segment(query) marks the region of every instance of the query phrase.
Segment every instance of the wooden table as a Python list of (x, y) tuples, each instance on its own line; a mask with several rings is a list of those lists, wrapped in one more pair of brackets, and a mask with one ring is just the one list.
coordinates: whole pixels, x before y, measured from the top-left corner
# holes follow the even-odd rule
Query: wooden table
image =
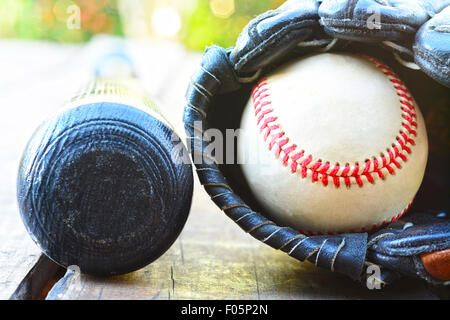
[[(0, 299), (46, 298), (51, 299), (396, 299), (439, 299), (438, 293), (420, 281), (408, 279), (401, 280), (382, 290), (369, 290), (342, 276), (315, 267), (307, 262), (301, 263), (281, 252), (262, 244), (244, 232), (216, 207), (196, 179), (192, 209), (185, 227), (179, 238), (161, 258), (143, 269), (126, 275), (106, 278), (98, 278), (63, 270), (41, 254), (26, 232), (20, 220), (15, 197), (15, 180), (19, 161), (26, 142), (37, 125), (50, 113), (54, 111), (83, 84), (90, 75), (97, 51), (109, 38), (97, 38), (85, 46), (73, 45), (59, 45), (50, 43), (5, 41), (0, 42), (0, 66), (3, 71), (0, 75), (0, 101), (4, 115), (0, 119), (1, 176), (4, 182), (0, 185), (0, 208), (2, 216), (0, 228)], [(200, 61), (201, 53), (187, 51), (175, 43), (134, 41), (129, 43), (143, 85), (178, 132), (183, 135), (182, 114), (184, 95), (190, 76)]]

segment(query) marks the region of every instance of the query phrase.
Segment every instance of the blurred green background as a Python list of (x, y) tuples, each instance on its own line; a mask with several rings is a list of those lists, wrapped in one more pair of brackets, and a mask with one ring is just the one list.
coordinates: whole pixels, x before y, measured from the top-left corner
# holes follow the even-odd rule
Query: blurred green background
[(269, 9), (277, 8), (284, 1), (279, 0), (120, 0), (0, 0), (0, 38), (9, 38), (45, 40), (60, 42), (86, 42), (95, 34), (102, 33), (138, 38), (149, 38), (168, 39), (180, 41), (189, 49), (202, 50), (207, 46), (214, 43), (225, 47), (233, 46), (238, 35), (244, 26), (255, 16)]

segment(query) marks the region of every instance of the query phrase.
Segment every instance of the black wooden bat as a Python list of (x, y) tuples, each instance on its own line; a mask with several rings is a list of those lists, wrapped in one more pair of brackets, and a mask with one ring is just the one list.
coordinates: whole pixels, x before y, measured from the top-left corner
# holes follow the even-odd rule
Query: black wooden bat
[(29, 141), (20, 164), (17, 183), (17, 195), (21, 216), (29, 234), (47, 256), (64, 267), (75, 265), (84, 273), (98, 275), (122, 274), (136, 270), (155, 260), (169, 248), (182, 230), (190, 209), (193, 187), (192, 169), (189, 161), (183, 158), (184, 147), (170, 125), (157, 110), (133, 77), (131, 61), (122, 47), (101, 59), (97, 66), (96, 78), (66, 104), (61, 111), (41, 124)]

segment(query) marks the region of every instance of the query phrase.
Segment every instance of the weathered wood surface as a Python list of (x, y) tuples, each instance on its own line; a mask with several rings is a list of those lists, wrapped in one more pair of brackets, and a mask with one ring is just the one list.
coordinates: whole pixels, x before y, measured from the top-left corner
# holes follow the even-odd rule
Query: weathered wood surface
[[(0, 117), (0, 176), (2, 180), (0, 187), (0, 299), (8, 299), (40, 257), (40, 251), (27, 234), (19, 216), (16, 200), (16, 193), (15, 189), (18, 164), (28, 138), (45, 115), (56, 109), (59, 104), (67, 98), (67, 91), (71, 85), (62, 85), (61, 78), (75, 76), (75, 74), (66, 74), (71, 59), (81, 48), (77, 46), (59, 46), (45, 43), (12, 41), (0, 41), (0, 103), (2, 115)], [(83, 74), (81, 69), (77, 74)], [(71, 83), (76, 85), (75, 80)]]
[[(244, 232), (221, 212), (212, 202), (199, 184), (197, 176), (191, 213), (181, 236), (162, 257), (150, 265), (140, 270), (126, 275), (108, 278), (99, 278), (68, 272), (51, 290), (46, 299), (378, 299), (437, 299), (436, 295), (420, 281), (403, 280), (381, 291), (370, 291), (344, 277), (315, 267), (309, 263), (301, 263), (283, 253), (262, 244)], [(16, 288), (39, 257), (39, 251), (27, 235), (18, 215), (15, 197), (15, 176), (20, 155), (29, 136), (40, 121), (69, 97), (72, 92), (83, 84), (91, 71), (97, 41), (84, 48), (73, 46), (66, 47), (47, 44), (0, 43), (0, 52), (9, 51), (5, 59), (0, 59), (1, 67), (7, 67), (8, 73), (0, 75), (0, 102), (8, 114), (0, 119), (2, 161), (1, 172), (4, 182), (0, 187), (0, 206), (3, 215), (0, 227), (0, 299), (8, 298)], [(130, 46), (142, 83), (179, 134), (184, 135), (182, 116), (185, 92), (190, 76), (200, 61), (201, 53), (187, 52), (177, 44), (131, 42)]]
[(342, 276), (320, 269), (309, 263), (301, 263), (281, 252), (272, 249), (260, 243), (246, 234), (221, 212), (212, 205), (201, 189), (197, 188), (193, 207), (186, 226), (178, 240), (174, 244), (162, 257), (152, 264), (138, 271), (126, 275), (107, 278), (99, 278), (73, 273), (68, 274), (55, 286), (46, 298), (51, 299), (239, 299), (390, 299), (435, 299), (438, 297), (427, 289), (423, 283), (416, 281), (401, 281), (381, 291), (370, 291)]

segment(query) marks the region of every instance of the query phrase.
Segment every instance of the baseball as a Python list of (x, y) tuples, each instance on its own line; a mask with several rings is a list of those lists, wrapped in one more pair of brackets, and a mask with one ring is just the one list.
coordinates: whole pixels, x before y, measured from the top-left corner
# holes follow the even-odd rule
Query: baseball
[(306, 57), (289, 64), (260, 80), (254, 88), (242, 116), (240, 137), (238, 141), (238, 160), (251, 191), (264, 209), (262, 213), (278, 224), (291, 227), (305, 234), (332, 234), (350, 232), (366, 232), (399, 219), (409, 208), (422, 181), (427, 161), (428, 147), (426, 130), (423, 117), (411, 94), (405, 85), (391, 69), (376, 59), (360, 55), (324, 53)]

